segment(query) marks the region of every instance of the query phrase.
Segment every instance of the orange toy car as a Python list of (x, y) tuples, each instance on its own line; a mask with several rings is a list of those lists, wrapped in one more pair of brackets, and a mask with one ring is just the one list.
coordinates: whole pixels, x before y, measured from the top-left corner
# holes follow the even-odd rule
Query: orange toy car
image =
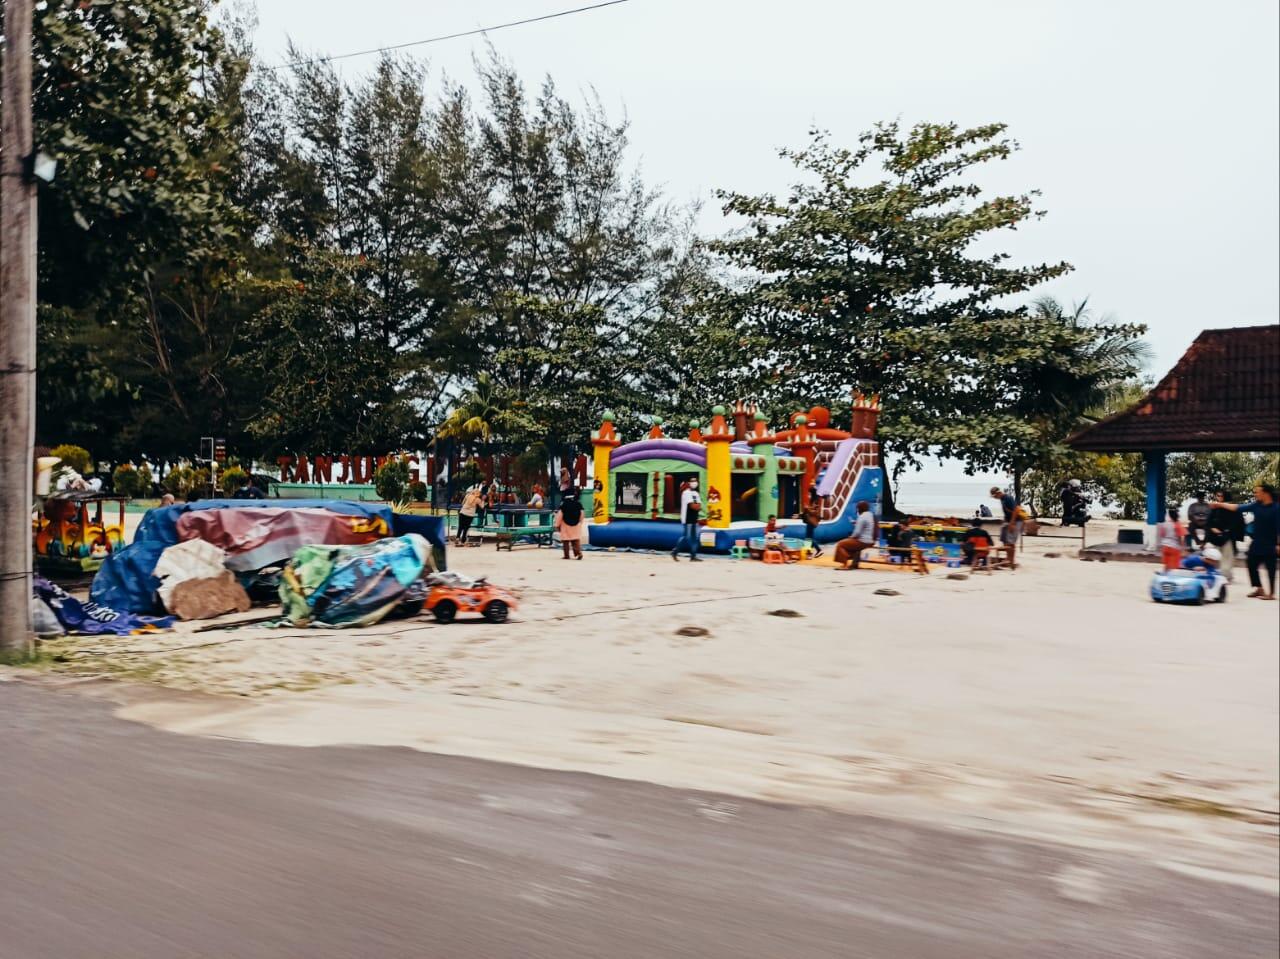
[(504, 589), (489, 584), (484, 577), (473, 580), (453, 572), (431, 573), (427, 580), (430, 589), (423, 606), (441, 623), (451, 623), (459, 613), (479, 613), (490, 623), (501, 623), (506, 621), (510, 610), (517, 607), (515, 596)]

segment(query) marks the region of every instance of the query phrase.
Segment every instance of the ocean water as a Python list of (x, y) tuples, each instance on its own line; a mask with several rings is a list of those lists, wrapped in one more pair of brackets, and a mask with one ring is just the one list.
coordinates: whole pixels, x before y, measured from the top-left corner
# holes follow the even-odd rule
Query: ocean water
[(983, 503), (995, 513), (999, 513), (999, 506), (988, 494), (993, 483), (981, 481), (961, 482), (920, 482), (903, 479), (897, 486), (895, 504), (901, 512), (938, 516), (971, 517)]
[[(924, 482), (904, 480), (898, 484), (896, 506), (901, 512), (940, 517), (953, 516), (959, 518), (972, 517), (983, 503), (997, 516), (1001, 515), (999, 505), (990, 495), (990, 490), (993, 485), (1005, 486), (997, 481), (984, 480), (961, 482)], [(1088, 509), (1092, 517), (1104, 517), (1108, 515), (1107, 504), (1094, 501)]]

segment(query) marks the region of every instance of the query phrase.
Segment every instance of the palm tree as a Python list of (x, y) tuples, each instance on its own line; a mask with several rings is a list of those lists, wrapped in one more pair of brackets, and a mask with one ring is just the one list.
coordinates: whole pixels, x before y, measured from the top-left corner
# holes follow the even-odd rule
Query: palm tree
[(1034, 348), (1035, 358), (1011, 368), (1006, 383), (1010, 408), (1024, 422), (1033, 427), (1033, 434), (1009, 460), (1016, 495), (1021, 496), (1022, 475), (1030, 468), (1051, 468), (1053, 461), (1062, 455), (1064, 438), (1093, 419), (1089, 413), (1116, 407), (1152, 358), (1150, 346), (1141, 339), (1145, 326), (1119, 323), (1111, 316), (1094, 319), (1086, 300), (1065, 309), (1055, 298), (1045, 297), (1034, 302), (1021, 333)]
[(1119, 324), (1111, 314), (1095, 320), (1085, 299), (1068, 310), (1053, 297), (1043, 297), (1033, 303), (1030, 319), (1033, 323), (1049, 324), (1054, 347), (1045, 360), (1021, 386), (1019, 405), (1041, 416), (1047, 414), (1073, 428), (1088, 420), (1087, 411), (1114, 407), (1153, 358), (1151, 346), (1141, 338), (1142, 327)]
[(508, 412), (499, 395), (499, 391), (487, 373), (480, 373), (474, 385), (457, 403), (436, 429), (435, 434), (438, 439), (450, 440), (466, 445), (489, 442), (496, 433), (500, 433), (507, 422)]

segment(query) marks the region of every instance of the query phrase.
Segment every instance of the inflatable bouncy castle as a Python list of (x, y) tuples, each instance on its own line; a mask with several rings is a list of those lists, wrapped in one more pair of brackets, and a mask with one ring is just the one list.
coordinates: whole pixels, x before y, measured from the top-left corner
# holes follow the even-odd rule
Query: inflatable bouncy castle
[(692, 421), (686, 438), (668, 437), (657, 419), (645, 440), (622, 444), (615, 432), (612, 413), (605, 412), (599, 429), (593, 432), (595, 491), (589, 541), (595, 547), (671, 549), (680, 535), (679, 507), (682, 484), (696, 475), (703, 495), (701, 549), (726, 553), (737, 541), (762, 536), (768, 516), (776, 516), (785, 536), (801, 538), (805, 529), (798, 517), (808, 504), (815, 486), (822, 519), (815, 536), (821, 544), (849, 536), (858, 500), (867, 500), (878, 517), (881, 513), (883, 478), (875, 434), (880, 408), (879, 398), (855, 395), (850, 432), (831, 428), (829, 410), (819, 407), (791, 415), (789, 428), (774, 433), (763, 414), (741, 401), (730, 410), (716, 405), (709, 426)]

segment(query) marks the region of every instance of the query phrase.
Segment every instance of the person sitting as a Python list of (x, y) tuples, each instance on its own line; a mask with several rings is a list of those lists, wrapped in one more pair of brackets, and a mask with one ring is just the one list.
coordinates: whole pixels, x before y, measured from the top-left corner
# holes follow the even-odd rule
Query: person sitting
[(265, 495), (253, 482), (252, 477), (246, 474), (239, 487), (233, 495), (234, 499), (264, 499)]
[(778, 525), (776, 515), (769, 515), (767, 523), (764, 532), (765, 544), (766, 548), (782, 548), (784, 541), (784, 536)]
[(860, 500), (856, 505), (857, 514), (850, 537), (840, 540), (837, 544), (834, 558), (837, 565), (847, 569), (857, 569), (863, 551), (876, 545), (878, 539), (875, 515), (870, 509), (870, 504), (865, 500)]
[(975, 568), (979, 560), (985, 561), (994, 543), (993, 539), (988, 531), (982, 525), (980, 519), (975, 518), (970, 527), (963, 536), (961, 542), (961, 548), (967, 565)]
[(532, 490), (532, 494), (527, 504), (528, 507), (534, 509), (541, 509), (544, 505), (544, 497), (540, 486), (535, 485)]
[(1207, 545), (1200, 551), (1187, 556), (1180, 561), (1180, 568), (1186, 570), (1197, 570), (1211, 578), (1218, 571), (1222, 558), (1222, 553), (1218, 548), (1212, 545)]

